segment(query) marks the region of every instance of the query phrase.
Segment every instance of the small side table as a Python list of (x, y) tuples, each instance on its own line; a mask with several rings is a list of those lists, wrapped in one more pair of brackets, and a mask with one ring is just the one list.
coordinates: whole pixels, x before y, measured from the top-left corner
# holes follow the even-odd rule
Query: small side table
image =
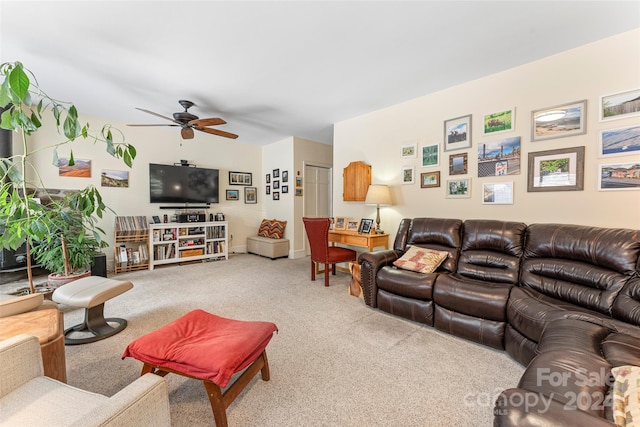
[(40, 343), (44, 370), (44, 375), (65, 383), (67, 382), (64, 337), (64, 322), (63, 313), (59, 311), (55, 304), (45, 302), (41, 307), (35, 310), (11, 316), (0, 318), (0, 341), (22, 333), (37, 337)]

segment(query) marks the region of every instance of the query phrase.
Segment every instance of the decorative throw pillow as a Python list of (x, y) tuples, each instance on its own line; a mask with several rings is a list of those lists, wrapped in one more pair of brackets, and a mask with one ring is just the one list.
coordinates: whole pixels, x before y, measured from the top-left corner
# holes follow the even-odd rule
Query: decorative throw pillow
[(640, 367), (636, 366), (626, 365), (611, 369), (614, 377), (613, 394), (613, 413), (614, 421), (617, 426), (635, 426), (640, 425)]
[(279, 239), (284, 235), (284, 233), (287, 221), (271, 220), (263, 219), (259, 228), (258, 232), (258, 236)]
[(438, 267), (447, 257), (448, 253), (444, 251), (438, 251), (414, 246), (410, 246), (403, 256), (394, 262), (393, 265), (402, 269), (423, 273), (430, 273), (435, 271)]

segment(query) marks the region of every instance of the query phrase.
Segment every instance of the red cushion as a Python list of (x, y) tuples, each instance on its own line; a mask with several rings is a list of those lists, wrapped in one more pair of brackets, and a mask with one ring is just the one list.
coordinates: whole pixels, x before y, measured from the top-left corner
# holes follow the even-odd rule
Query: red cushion
[(122, 358), (132, 357), (145, 363), (168, 368), (197, 378), (210, 380), (222, 388), (226, 386), (233, 374), (242, 370), (250, 364), (263, 352), (273, 335), (278, 330), (275, 324), (270, 322), (232, 320), (214, 315), (201, 310), (194, 310), (163, 327), (131, 342), (124, 351)]

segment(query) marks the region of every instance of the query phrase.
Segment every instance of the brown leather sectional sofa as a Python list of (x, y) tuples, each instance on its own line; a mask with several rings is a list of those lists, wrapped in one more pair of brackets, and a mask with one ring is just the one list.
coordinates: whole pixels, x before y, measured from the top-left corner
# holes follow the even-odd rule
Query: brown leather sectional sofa
[[(516, 360), (527, 367), (516, 388), (506, 390), (498, 397), (494, 413), (495, 426), (584, 425), (613, 425), (610, 400), (612, 367), (624, 365), (640, 366), (640, 231), (561, 224), (526, 224), (517, 222), (431, 218), (402, 219), (392, 250), (360, 254), (363, 295), (367, 305), (506, 352)], [(392, 263), (411, 245), (448, 252), (449, 256), (434, 273), (424, 274), (395, 268)]]

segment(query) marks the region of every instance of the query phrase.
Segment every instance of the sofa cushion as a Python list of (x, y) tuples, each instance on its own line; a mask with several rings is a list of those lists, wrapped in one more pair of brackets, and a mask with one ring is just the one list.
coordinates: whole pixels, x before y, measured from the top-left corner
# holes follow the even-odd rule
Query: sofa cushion
[(274, 219), (272, 220), (263, 219), (259, 228), (258, 232), (258, 236), (271, 238), (278, 239), (282, 238), (284, 234), (287, 221), (282, 221)]
[(392, 263), (394, 265), (402, 269), (423, 273), (433, 273), (447, 257), (449, 252), (442, 251), (438, 251), (422, 248), (415, 246), (411, 246), (402, 257)]
[(614, 422), (619, 426), (632, 426), (640, 424), (640, 366), (619, 366), (611, 370), (615, 380), (613, 387), (613, 410)]
[(386, 266), (379, 271), (376, 279), (378, 288), (393, 294), (415, 299), (432, 301), (433, 284), (439, 273), (418, 273)]
[(433, 218), (414, 218), (408, 226), (403, 222), (398, 232), (406, 232), (406, 236), (402, 237), (396, 236), (396, 242), (394, 245), (394, 250), (398, 247), (400, 241), (406, 245), (400, 249), (403, 251), (410, 245), (417, 246), (439, 251), (446, 251), (450, 254), (444, 261), (439, 269), (452, 273), (456, 271), (461, 239), (462, 220), (453, 219)]
[(435, 303), (450, 310), (478, 318), (502, 322), (506, 320), (506, 307), (512, 285), (501, 284), (469, 279), (457, 275), (441, 274), (436, 279), (433, 295)]
[(611, 333), (601, 344), (602, 352), (607, 360), (614, 366), (631, 365), (640, 366), (640, 339), (626, 334), (616, 333)]

